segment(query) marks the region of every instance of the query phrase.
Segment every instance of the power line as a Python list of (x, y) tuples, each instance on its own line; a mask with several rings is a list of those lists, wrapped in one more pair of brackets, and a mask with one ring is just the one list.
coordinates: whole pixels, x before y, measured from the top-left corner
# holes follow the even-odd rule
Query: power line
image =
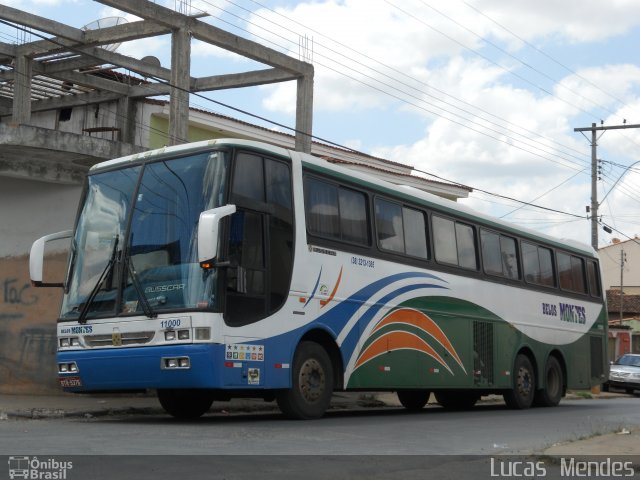
[[(264, 8), (281, 17), (329, 40), (334, 43), (384, 67), (416, 83), (433, 90), (464, 105), (479, 111), (504, 123), (502, 124), (496, 123), (483, 116), (469, 111), (450, 102), (445, 101), (438, 97), (389, 75), (347, 55), (340, 51), (329, 47), (318, 42), (313, 43), (319, 45), (334, 54), (356, 63), (398, 83), (414, 90), (435, 100), (490, 123), (514, 134), (519, 135), (545, 148), (550, 148), (547, 144), (519, 132), (505, 125), (514, 127), (572, 151), (576, 152), (579, 156), (566, 152), (562, 153), (581, 161), (585, 161), (584, 153), (524, 127), (517, 125), (448, 93), (432, 85), (403, 72), (328, 36), (274, 10), (255, 0), (249, 1)], [(225, 1), (243, 10), (291, 33), (298, 35), (300, 34), (274, 21), (240, 6), (231, 0)], [(230, 14), (238, 18), (294, 44), (293, 41), (266, 29), (266, 28), (237, 15)], [(347, 65), (336, 61), (338, 65), (352, 70), (391, 88), (399, 89), (376, 79)], [(459, 114), (447, 111), (441, 107), (419, 99), (426, 103), (442, 109), (454, 115), (467, 119)], [(340, 71), (339, 73), (356, 81), (361, 81)], [(222, 8), (204, 0), (208, 4), (218, 9)], [(253, 33), (236, 26), (236, 27), (250, 34)], [(326, 66), (318, 62), (319, 66)], [(319, 54), (325, 58), (329, 57)]]
[(474, 49), (465, 45), (461, 42), (452, 37), (429, 24), (411, 13), (392, 3), (388, 0), (382, 0), (386, 3), (430, 29), (436, 32), (465, 49), (484, 59), (488, 62), (496, 66), (511, 75), (550, 96), (556, 98), (562, 102), (590, 116), (590, 112), (566, 100), (559, 97), (543, 87), (534, 83), (523, 76), (494, 61), (485, 55)]
[(607, 112), (615, 115), (615, 112), (604, 106), (567, 87), (549, 75), (517, 57), (494, 42), (478, 34), (469, 28), (449, 16), (440, 10), (432, 6), (423, 0), (419, 0), (422, 4), (431, 9), (460, 27), (498, 50), (509, 57), (515, 60), (527, 68), (533, 71), (547, 79), (557, 84), (561, 88), (568, 91), (578, 97), (589, 102)]
[(625, 106), (626, 102), (604, 90), (594, 83), (576, 72), (562, 63), (533, 44), (529, 42), (491, 17), (480, 10), (471, 4), (464, 0), (461, 0), (465, 5), (490, 21), (514, 37), (541, 54), (556, 64), (583, 81), (606, 95), (610, 98), (619, 102), (621, 104)]
[[(495, 193), (486, 190), (465, 185), (416, 168), (414, 168), (415, 171), (421, 173), (434, 177), (449, 183), (497, 197), (540, 209), (573, 217), (583, 219), (584, 217), (574, 214), (538, 205)], [(186, 92), (211, 102), (244, 114), (293, 131), (298, 132), (295, 128), (291, 127), (244, 110), (207, 97), (198, 93), (193, 93), (186, 89), (172, 84), (166, 80), (152, 76), (148, 76), (158, 82), (179, 90)], [(301, 132), (306, 134), (313, 138), (337, 147), (357, 154), (358, 152), (350, 148), (320, 137)], [(74, 47), (70, 47), (63, 45), (55, 40), (33, 32), (34, 35), (58, 45), (82, 54), (86, 53)], [(0, 23), (6, 24), (16, 28), (21, 28), (15, 25), (0, 19)]]
[[(582, 170), (571, 176), (559, 184), (543, 193), (535, 198), (530, 201), (534, 202), (554, 191), (580, 174), (585, 172), (585, 170)], [(524, 207), (522, 206), (517, 208), (499, 217), (499, 218), (503, 218), (510, 215)]]
[[(510, 141), (519, 142), (534, 148), (540, 148), (540, 147), (511, 136), (493, 128), (485, 126), (477, 122), (426, 101), (421, 98), (375, 78), (365, 73), (356, 70), (350, 66), (320, 54), (321, 57), (327, 58), (342, 67), (354, 71), (371, 80), (400, 93), (432, 107), (437, 108), (449, 114), (462, 119), (462, 121), (458, 121), (445, 116), (441, 113), (428, 108), (423, 107), (407, 99), (383, 89), (370, 84), (362, 80), (347, 74), (342, 70), (335, 69), (326, 64), (315, 60), (315, 64), (360, 83), (383, 94), (431, 114), (449, 121), (487, 137), (523, 151), (530, 154), (574, 170), (576, 170), (576, 168), (560, 162), (539, 153), (535, 152), (514, 144)], [(221, 21), (258, 38), (264, 40), (285, 50), (287, 48), (274, 42), (249, 31), (226, 20)], [(293, 41), (241, 17), (235, 14), (227, 12), (228, 14), (255, 26), (284, 40), (293, 43)], [(501, 138), (469, 126), (462, 122), (469, 122), (496, 134), (505, 136), (506, 138)], [(579, 165), (574, 160), (562, 156), (556, 153), (555, 156), (575, 165), (582, 169), (584, 165)], [(514, 133), (530, 140), (546, 148), (546, 144), (511, 130)], [(504, 127), (493, 122), (489, 121), (491, 123), (509, 131), (510, 129)], [(205, 1), (208, 4), (216, 8), (221, 9), (222, 8)], [(553, 152), (543, 150), (544, 153), (554, 155)], [(581, 160), (580, 158), (571, 154), (567, 154), (577, 159)], [(230, 4), (237, 5), (229, 0), (225, 0)], [(471, 112), (461, 109), (467, 113), (476, 116)], [(430, 95), (427, 93), (416, 89), (420, 93)], [(344, 57), (349, 58), (344, 55), (334, 51)], [(405, 83), (403, 83), (411, 88), (415, 88)], [(291, 33), (297, 33), (288, 29)], [(455, 108), (461, 108), (450, 104)], [(378, 73), (382, 72), (371, 69)], [(271, 22), (278, 26), (275, 22)], [(355, 61), (362, 65), (362, 63)], [(366, 68), (372, 68), (367, 66)]]

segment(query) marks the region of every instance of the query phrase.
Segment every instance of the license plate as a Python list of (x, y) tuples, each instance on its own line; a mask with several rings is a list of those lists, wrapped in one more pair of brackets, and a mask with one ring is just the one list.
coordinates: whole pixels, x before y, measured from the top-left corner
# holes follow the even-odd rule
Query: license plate
[(62, 388), (65, 388), (80, 387), (83, 385), (79, 376), (69, 376), (67, 377), (59, 377), (59, 383)]

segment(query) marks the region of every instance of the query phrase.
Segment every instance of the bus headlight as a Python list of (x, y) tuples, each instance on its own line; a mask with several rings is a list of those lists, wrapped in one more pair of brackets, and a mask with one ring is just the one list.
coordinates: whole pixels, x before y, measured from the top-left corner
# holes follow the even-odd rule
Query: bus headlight
[(61, 337), (63, 338), (59, 338), (59, 346), (60, 348), (64, 348), (75, 347), (80, 346), (80, 341), (78, 337)]

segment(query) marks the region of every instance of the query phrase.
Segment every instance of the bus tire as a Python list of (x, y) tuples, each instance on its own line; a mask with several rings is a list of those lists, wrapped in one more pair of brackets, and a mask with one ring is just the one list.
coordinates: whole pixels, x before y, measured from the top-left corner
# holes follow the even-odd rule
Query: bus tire
[(518, 354), (515, 361), (513, 372), (513, 388), (504, 393), (503, 397), (508, 407), (512, 409), (526, 409), (532, 406), (535, 395), (536, 386), (535, 375), (531, 362), (527, 356), (523, 354)]
[(276, 395), (278, 406), (287, 417), (293, 419), (315, 419), (323, 416), (330, 404), (333, 391), (333, 373), (331, 360), (325, 349), (315, 342), (305, 341), (300, 343), (294, 355), (292, 374), (292, 388), (280, 391)]
[(159, 402), (165, 411), (173, 417), (186, 420), (199, 418), (210, 409), (214, 399), (213, 394), (207, 390), (193, 389), (160, 389), (157, 392)]
[(557, 406), (561, 399), (564, 387), (564, 377), (561, 365), (555, 356), (550, 356), (547, 360), (543, 374), (544, 374), (545, 385), (544, 388), (537, 390), (535, 396), (534, 403), (536, 406), (549, 407)]
[(428, 402), (431, 392), (427, 390), (397, 390), (397, 396), (399, 401), (404, 408), (410, 411), (418, 411), (422, 409)]
[(450, 410), (465, 410), (473, 408), (474, 406), (480, 398), (479, 394), (474, 392), (456, 391), (436, 391), (434, 394), (437, 402), (444, 408)]

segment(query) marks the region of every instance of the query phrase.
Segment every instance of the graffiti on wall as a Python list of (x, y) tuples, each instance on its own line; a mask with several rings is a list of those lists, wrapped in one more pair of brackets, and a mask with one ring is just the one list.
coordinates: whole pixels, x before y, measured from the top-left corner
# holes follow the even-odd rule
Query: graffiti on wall
[(4, 312), (5, 308), (15, 306), (28, 306), (35, 305), (39, 299), (33, 288), (29, 282), (23, 282), (14, 276), (0, 281), (2, 288), (2, 301), (3, 307), (0, 311), (0, 320), (15, 320), (23, 318), (25, 314), (21, 311), (9, 312)]
[[(28, 259), (25, 255), (19, 257), (7, 257), (0, 259), (0, 392), (36, 393), (57, 390), (55, 374), (56, 322), (61, 298), (61, 288), (36, 288), (31, 285), (28, 273)], [(47, 259), (47, 264), (53, 271), (64, 272), (66, 263), (66, 255), (55, 255)]]

